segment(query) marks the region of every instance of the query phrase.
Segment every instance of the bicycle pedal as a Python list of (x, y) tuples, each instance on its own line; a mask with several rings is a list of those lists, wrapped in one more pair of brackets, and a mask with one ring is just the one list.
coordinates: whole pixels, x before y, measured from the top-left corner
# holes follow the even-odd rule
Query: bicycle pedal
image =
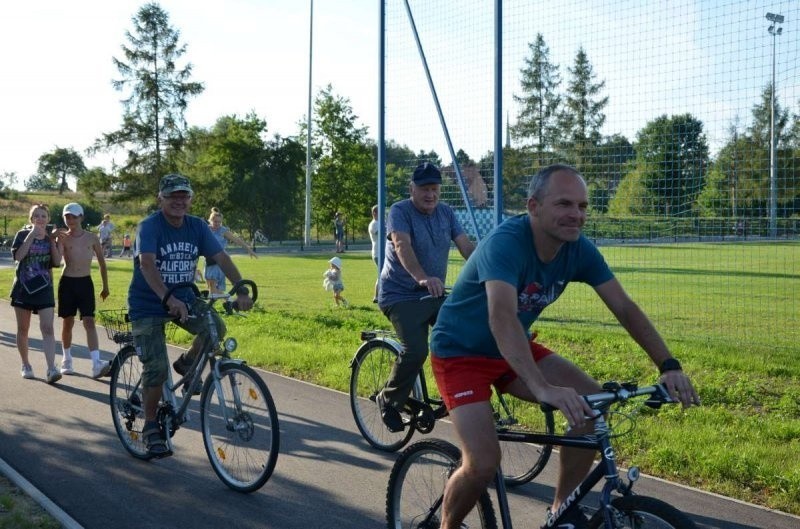
[(163, 459), (169, 457), (173, 455), (173, 451), (171, 450), (166, 450), (168, 451), (162, 453), (156, 454), (149, 454), (149, 460), (156, 460)]

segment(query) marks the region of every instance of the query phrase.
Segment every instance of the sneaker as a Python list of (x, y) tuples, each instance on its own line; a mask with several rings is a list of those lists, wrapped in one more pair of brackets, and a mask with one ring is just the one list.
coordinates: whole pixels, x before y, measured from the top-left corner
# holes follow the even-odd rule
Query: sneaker
[(556, 525), (550, 525), (549, 522), (553, 518), (553, 514), (549, 506), (547, 509), (546, 518), (548, 523), (542, 526), (542, 528), (551, 527), (569, 529), (588, 529), (588, 523), (589, 521), (583, 512), (580, 506), (576, 505), (566, 511)]
[(97, 379), (109, 375), (111, 367), (110, 362), (101, 360), (99, 362), (94, 364), (92, 370), (92, 378)]
[(74, 375), (75, 371), (73, 369), (73, 365), (72, 358), (67, 359), (63, 359), (61, 363), (60, 371), (62, 375)]
[(383, 422), (389, 431), (394, 433), (404, 431), (404, 424), (400, 412), (393, 407), (386, 404), (385, 399), (382, 392), (378, 394), (376, 399), (381, 413), (381, 417)]
[(47, 369), (46, 382), (49, 384), (53, 384), (62, 378), (62, 375), (56, 367)]
[(23, 365), (20, 370), (21, 376), (25, 379), (35, 379), (34, 375), (33, 370), (31, 365)]

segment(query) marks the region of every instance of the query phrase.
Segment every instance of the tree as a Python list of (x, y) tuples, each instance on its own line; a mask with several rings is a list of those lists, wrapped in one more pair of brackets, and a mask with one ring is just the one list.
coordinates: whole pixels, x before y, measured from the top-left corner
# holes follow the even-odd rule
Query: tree
[(58, 182), (53, 176), (40, 173), (38, 173), (33, 175), (28, 179), (24, 181), (25, 189), (29, 191), (54, 191), (58, 189)]
[(590, 206), (593, 211), (605, 212), (608, 207), (609, 201), (623, 178), (630, 162), (635, 156), (634, 147), (626, 137), (620, 134), (615, 134), (605, 138), (591, 150), (591, 160), (587, 161), (580, 169), (589, 186)]
[[(772, 89), (772, 85), (770, 82), (762, 92), (760, 101), (752, 109), (753, 121), (747, 132), (754, 142), (765, 147), (766, 149), (770, 149), (771, 131)], [(778, 99), (776, 97), (775, 104), (775, 132), (776, 144), (780, 147), (783, 142), (784, 138), (788, 139), (788, 135), (784, 131), (788, 133), (787, 126), (789, 123), (789, 110), (782, 108)]]
[(203, 92), (203, 83), (191, 81), (192, 65), (187, 63), (181, 67), (178, 63), (186, 51), (186, 45), (179, 43), (179, 31), (170, 26), (168, 14), (156, 3), (144, 4), (133, 19), (133, 31), (126, 31), (127, 45), (122, 46), (124, 60), (112, 58), (121, 78), (112, 81), (113, 88), (124, 93), (122, 123), (119, 130), (104, 134), (95, 143), (93, 149), (123, 148), (128, 150), (128, 157), (119, 174), (122, 185), (123, 198), (152, 195), (160, 176), (175, 168), (175, 155), (184, 143), (184, 134), (187, 127), (184, 116), (190, 98)]
[[(311, 157), (314, 161), (315, 169), (312, 179), (312, 218), (318, 229), (327, 235), (332, 232), (332, 220), (336, 211), (342, 211), (349, 220), (348, 225), (355, 229), (365, 228), (369, 220), (369, 210), (376, 200), (377, 190), (377, 172), (374, 147), (367, 141), (367, 128), (357, 124), (358, 117), (353, 112), (349, 99), (335, 95), (331, 84), (317, 94), (314, 101), (314, 123), (312, 133)], [(301, 134), (306, 128), (304, 121), (301, 125)]]
[(600, 130), (605, 122), (606, 117), (603, 111), (608, 102), (608, 97), (598, 98), (605, 85), (605, 81), (595, 82), (595, 75), (585, 50), (581, 46), (576, 56), (573, 68), (568, 68), (569, 78), (567, 90), (564, 99), (564, 104), (559, 117), (560, 134), (563, 139), (562, 149), (572, 159), (574, 164), (580, 168), (590, 158), (592, 148), (598, 144), (601, 138)]
[(705, 184), (705, 174), (709, 161), (708, 148), (701, 121), (688, 114), (669, 117), (664, 115), (648, 123), (637, 135), (635, 166), (648, 199), (647, 203), (653, 206), (647, 213), (671, 216), (686, 216), (692, 213), (695, 200)]
[(15, 172), (4, 172), (0, 174), (0, 196), (4, 196), (5, 192), (12, 189), (17, 180), (17, 176)]
[(77, 181), (77, 190), (85, 193), (92, 201), (98, 192), (109, 191), (113, 189), (114, 178), (101, 167), (94, 167), (85, 171)]
[(561, 81), (557, 65), (550, 63), (549, 50), (541, 33), (537, 35), (535, 42), (529, 43), (530, 57), (525, 59), (524, 66), (521, 70), (521, 82), (522, 95), (514, 95), (514, 100), (521, 105), (516, 124), (511, 129), (513, 137), (525, 146), (532, 145), (537, 158), (537, 165), (543, 166), (542, 153), (554, 147), (558, 133), (558, 115), (561, 99), (557, 92)]
[(68, 176), (78, 179), (85, 173), (86, 168), (82, 158), (76, 151), (70, 148), (62, 148), (56, 147), (53, 152), (42, 154), (38, 160), (38, 173), (42, 175), (47, 175), (49, 179), (58, 183), (59, 194), (63, 194), (64, 190), (69, 188), (66, 180)]
[(302, 197), (305, 154), (303, 147), (297, 141), (277, 137), (270, 141), (264, 139), (267, 132), (266, 121), (252, 113), (243, 118), (226, 116), (219, 119), (211, 129), (194, 128), (189, 131), (179, 167), (182, 172), (192, 177), (196, 194), (193, 206), (204, 215), (216, 206), (225, 214), (225, 223), (235, 228), (247, 228), (251, 234), (258, 228), (275, 240), (285, 239), (297, 228), (302, 226)]

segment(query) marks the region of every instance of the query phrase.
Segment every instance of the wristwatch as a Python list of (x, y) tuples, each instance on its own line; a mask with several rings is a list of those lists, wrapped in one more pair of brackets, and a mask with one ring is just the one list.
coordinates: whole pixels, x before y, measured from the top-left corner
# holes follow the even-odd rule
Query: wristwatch
[(674, 358), (669, 358), (664, 360), (659, 367), (659, 372), (662, 374), (668, 371), (682, 370), (682, 366), (678, 360)]

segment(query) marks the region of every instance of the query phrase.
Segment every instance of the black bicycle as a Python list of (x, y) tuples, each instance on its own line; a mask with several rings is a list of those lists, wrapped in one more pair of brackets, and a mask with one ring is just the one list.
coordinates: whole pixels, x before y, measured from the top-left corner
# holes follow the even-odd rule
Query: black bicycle
[[(350, 396), (351, 411), (360, 432), (370, 445), (382, 451), (393, 452), (403, 447), (409, 442), (415, 431), (425, 434), (432, 432), (437, 420), (447, 416), (447, 411), (442, 401), (431, 397), (428, 391), (425, 374), (421, 370), (403, 411), (405, 428), (402, 432), (391, 432), (384, 425), (376, 398), (388, 379), (396, 359), (402, 350), (402, 346), (394, 334), (383, 330), (371, 330), (361, 332), (362, 343), (351, 361)], [(543, 413), (538, 406), (529, 402), (495, 392), (492, 399), (498, 431), (511, 427), (524, 431), (553, 434), (554, 430), (554, 420), (552, 411), (548, 410)], [(534, 443), (513, 443), (501, 442), (503, 464), (506, 486), (516, 486), (529, 482), (544, 469), (553, 448), (550, 444)]]
[[(625, 402), (638, 397), (647, 397), (646, 405), (657, 409), (664, 403), (675, 403), (661, 384), (639, 388), (633, 383), (620, 384), (611, 382), (604, 384), (602, 393), (584, 396), (591, 407), (599, 413), (593, 419), (594, 431), (593, 435), (576, 436), (528, 433), (510, 428), (498, 431), (498, 438), (508, 443), (536, 443), (592, 449), (599, 453), (601, 459), (589, 474), (542, 527), (573, 527), (566, 519), (574, 515), (579, 504), (596, 484), (604, 480), (598, 508), (587, 522), (589, 528), (629, 529), (695, 529), (695, 524), (683, 513), (672, 506), (658, 499), (635, 495), (631, 489), (641, 474), (635, 465), (627, 471), (627, 481), (620, 477), (611, 440), (631, 431), (634, 425), (632, 415), (610, 410), (612, 404)], [(389, 480), (386, 502), (387, 527), (391, 529), (438, 529), (440, 525), (441, 504), (444, 487), (451, 474), (460, 465), (460, 451), (449, 442), (438, 439), (427, 439), (415, 443), (405, 449), (393, 466)], [(489, 491), (484, 493), (461, 527), (493, 529), (498, 527)], [(502, 473), (499, 468), (494, 482), (503, 529), (513, 529)], [(623, 417), (621, 423), (629, 425), (625, 431), (614, 431), (610, 424), (615, 416)]]
[[(168, 448), (172, 452), (172, 438), (181, 425), (189, 420), (189, 407), (195, 388), (200, 388), (200, 424), (206, 453), (217, 476), (229, 487), (240, 492), (252, 492), (263, 486), (272, 474), (278, 457), (280, 436), (277, 411), (272, 397), (263, 379), (242, 360), (230, 357), (237, 347), (236, 339), (219, 335), (213, 315), (216, 311), (215, 303), (219, 301), (227, 316), (238, 314), (236, 303), (229, 298), (244, 285), (251, 287), (253, 300), (257, 299), (257, 287), (252, 281), (244, 280), (234, 285), (228, 295), (209, 297), (206, 292), (202, 295), (193, 283), (183, 283), (171, 286), (164, 299), (179, 289), (190, 288), (203, 303), (202, 308), (189, 316), (204, 318), (212, 336), (209, 345), (197, 355), (192, 365), (180, 380), (173, 382), (170, 370), (158, 408), (157, 419)], [(125, 311), (100, 311), (100, 321), (109, 331), (109, 337), (122, 346), (112, 364), (110, 391), (110, 402), (114, 427), (125, 449), (137, 459), (150, 459), (142, 432), (145, 420), (142, 404), (141, 362), (133, 341), (130, 324)], [(207, 365), (210, 372), (203, 384), (203, 372)]]

